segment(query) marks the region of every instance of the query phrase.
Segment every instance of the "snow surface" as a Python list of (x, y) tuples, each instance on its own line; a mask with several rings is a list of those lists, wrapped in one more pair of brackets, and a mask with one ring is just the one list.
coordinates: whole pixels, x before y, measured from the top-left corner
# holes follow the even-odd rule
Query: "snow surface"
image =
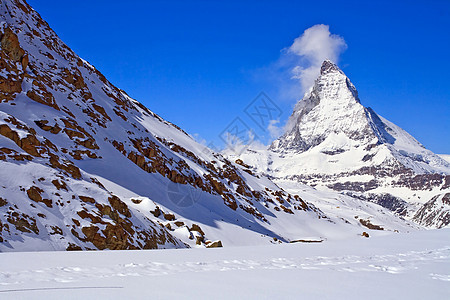
[(450, 155), (448, 154), (438, 154), (440, 157), (450, 163)]
[(327, 241), (320, 243), (303, 243), (215, 249), (196, 249), (133, 251), (6, 253), (0, 254), (0, 299), (107, 299), (237, 299), (384, 299), (446, 299), (450, 293), (450, 228), (439, 230), (417, 231), (409, 234), (390, 234), (378, 237), (349, 239), (344, 241)]

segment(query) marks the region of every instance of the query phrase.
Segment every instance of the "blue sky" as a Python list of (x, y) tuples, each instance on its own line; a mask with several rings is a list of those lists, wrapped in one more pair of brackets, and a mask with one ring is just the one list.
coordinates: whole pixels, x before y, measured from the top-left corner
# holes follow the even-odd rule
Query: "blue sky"
[(317, 24), (328, 24), (330, 32), (344, 38), (347, 48), (340, 56), (339, 65), (357, 87), (363, 105), (372, 107), (377, 113), (405, 129), (431, 150), (437, 153), (450, 153), (450, 61), (450, 1), (442, 0), (420, 1), (247, 1), (129, 1), (102, 0), (86, 1), (27, 0), (75, 52), (95, 66), (113, 83), (166, 119), (175, 123), (187, 131), (219, 146), (221, 132), (237, 117), (254, 129), (265, 143), (270, 139), (268, 132), (257, 128), (245, 114), (244, 109), (263, 90), (281, 109), (280, 124), (286, 121), (301, 94), (286, 93), (286, 89), (300, 84), (275, 70), (283, 49), (287, 48), (307, 29)]

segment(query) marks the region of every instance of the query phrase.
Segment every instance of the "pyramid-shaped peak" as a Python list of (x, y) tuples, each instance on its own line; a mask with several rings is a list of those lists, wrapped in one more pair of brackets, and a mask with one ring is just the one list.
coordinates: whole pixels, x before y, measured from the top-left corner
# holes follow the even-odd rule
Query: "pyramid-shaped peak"
[(343, 74), (343, 73), (339, 67), (329, 59), (325, 59), (321, 66), (320, 74), (323, 75), (330, 73), (338, 72)]

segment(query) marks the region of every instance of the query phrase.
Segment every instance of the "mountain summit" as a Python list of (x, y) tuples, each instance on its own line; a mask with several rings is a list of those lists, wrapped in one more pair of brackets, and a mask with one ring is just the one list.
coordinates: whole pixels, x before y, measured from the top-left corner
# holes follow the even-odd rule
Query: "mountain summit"
[(287, 132), (279, 139), (272, 144), (271, 149), (275, 151), (280, 151), (293, 150), (302, 152), (320, 144), (331, 134), (340, 135), (338, 134), (343, 133), (350, 138), (356, 140), (370, 140), (374, 138), (369, 121), (367, 117), (368, 112), (360, 103), (356, 89), (347, 77), (335, 64), (328, 60), (323, 62), (320, 75), (309, 92), (305, 94), (304, 98), (298, 102), (288, 122)]
[(343, 74), (343, 73), (335, 63), (328, 59), (326, 59), (322, 64), (322, 65), (320, 69), (320, 75), (324, 75), (328, 73), (337, 72)]
[[(389, 161), (393, 166), (411, 168), (415, 173), (439, 173), (450, 174), (450, 165), (440, 157), (427, 150), (409, 134), (397, 126), (376, 114), (371, 108), (362, 105), (355, 87), (339, 67), (327, 59), (321, 66), (321, 73), (311, 90), (297, 104), (289, 120), (286, 133), (271, 144), (270, 150), (277, 152), (287, 152), (302, 153), (315, 147), (325, 154), (334, 155), (350, 151), (353, 162), (357, 163), (359, 157), (362, 162), (382, 165)], [(364, 148), (364, 151), (354, 152), (359, 148)]]
[[(268, 151), (250, 151), (241, 155), (241, 159), (279, 180), (298, 182), (327, 190), (333, 190), (380, 204), (401, 214), (413, 217), (416, 210), (428, 200), (448, 192), (450, 187), (450, 164), (437, 155), (428, 150), (404, 130), (375, 113), (371, 108), (362, 105), (355, 87), (341, 69), (329, 59), (322, 64), (320, 73), (313, 86), (296, 105), (286, 127), (286, 132), (269, 146)], [(444, 223), (439, 221), (429, 221), (427, 225)]]

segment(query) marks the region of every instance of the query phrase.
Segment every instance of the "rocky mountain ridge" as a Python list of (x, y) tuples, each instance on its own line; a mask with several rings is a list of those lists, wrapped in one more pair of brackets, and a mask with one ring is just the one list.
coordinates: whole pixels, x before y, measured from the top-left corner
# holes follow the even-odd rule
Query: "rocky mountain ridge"
[[(24, 0), (0, 0), (0, 251), (119, 249), (141, 249), (220, 246), (286, 242), (304, 239), (311, 236), (333, 236), (332, 232), (355, 235), (369, 229), (351, 215), (346, 221), (340, 216), (328, 216), (313, 204), (299, 195), (286, 192), (262, 174), (256, 174), (239, 160), (231, 161), (200, 144), (177, 126), (166, 121), (113, 85), (93, 66), (79, 57), (64, 44), (44, 20)], [(411, 226), (373, 205), (362, 210), (352, 206), (348, 209), (357, 212), (359, 217), (383, 225), (386, 230), (411, 230)], [(305, 196), (312, 199), (316, 197), (313, 193)]]
[[(0, 129), (1, 189), (0, 241), (2, 250), (14, 249), (22, 244), (31, 245), (24, 248), (49, 249), (135, 249), (165, 247), (185, 247), (190, 244), (206, 245), (207, 240), (202, 229), (193, 222), (178, 221), (176, 211), (182, 209), (168, 197), (168, 186), (172, 184), (190, 187), (200, 191), (202, 199), (207, 202), (203, 210), (216, 210), (218, 215), (208, 219), (213, 224), (213, 218), (225, 219), (236, 213), (244, 224), (257, 221), (269, 225), (265, 215), (270, 211), (283, 214), (303, 213), (318, 218), (322, 213), (300, 198), (288, 194), (266, 179), (259, 179), (245, 172), (244, 168), (223, 158), (197, 143), (177, 126), (166, 121), (113, 85), (94, 67), (79, 57), (63, 43), (45, 21), (24, 1), (1, 0), (0, 4), (1, 16)], [(259, 224), (255, 229), (273, 237), (279, 236)]]

